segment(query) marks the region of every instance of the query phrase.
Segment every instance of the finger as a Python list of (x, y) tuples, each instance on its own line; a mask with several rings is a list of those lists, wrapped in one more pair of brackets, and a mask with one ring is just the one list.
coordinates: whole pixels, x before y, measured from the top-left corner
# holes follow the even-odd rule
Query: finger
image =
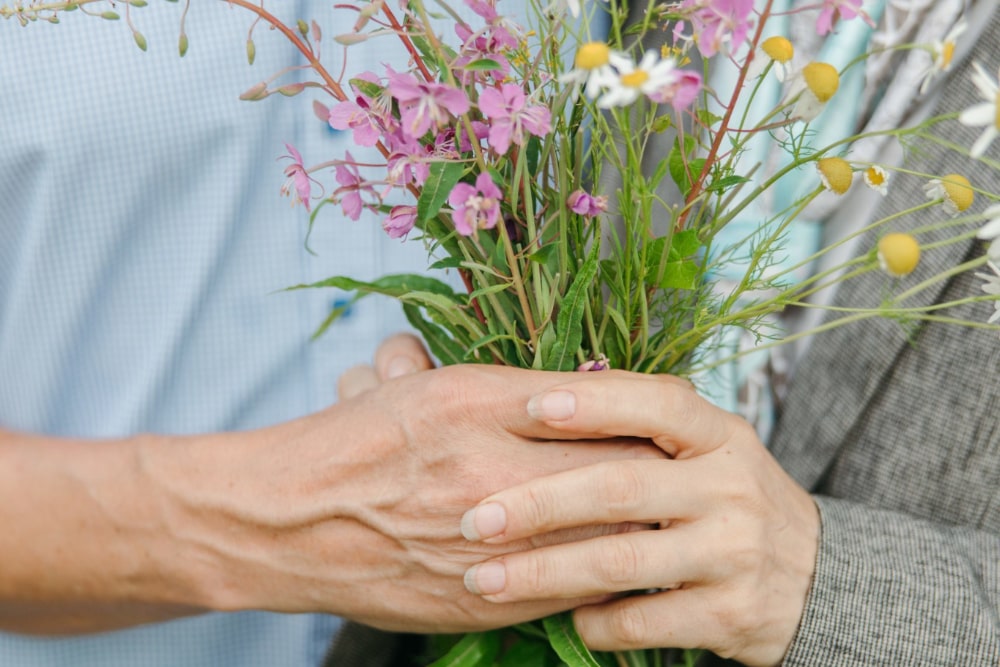
[(701, 511), (706, 503), (706, 489), (697, 475), (687, 474), (685, 462), (666, 460), (643, 460), (633, 459), (604, 462), (533, 479), (493, 494), (464, 514), (461, 524), (462, 533), (468, 540), (498, 543), (577, 526), (626, 522), (657, 524), (664, 521), (688, 518)]
[(470, 592), (483, 596), (486, 600), (499, 603), (585, 597), (656, 588), (674, 588), (700, 580), (705, 570), (712, 567), (711, 562), (690, 545), (689, 531), (682, 528), (627, 533), (514, 553), (470, 567), (465, 574), (465, 585)]
[(338, 395), (341, 400), (349, 400), (365, 392), (378, 386), (380, 382), (372, 366), (366, 365), (359, 365), (349, 368), (342, 374), (338, 380)]
[(551, 427), (575, 434), (582, 432), (607, 435), (637, 436), (651, 439), (670, 456), (684, 457), (707, 453), (730, 441), (737, 430), (748, 427), (744, 420), (711, 404), (676, 378), (609, 372), (604, 378), (579, 380), (549, 389), (532, 397), (527, 408), (530, 415)]
[(379, 379), (383, 381), (424, 370), (433, 369), (433, 363), (423, 344), (415, 336), (408, 334), (398, 334), (388, 338), (379, 345), (375, 355), (374, 365)]
[(626, 597), (601, 604), (582, 607), (574, 611), (574, 624), (585, 644), (591, 649), (611, 651), (670, 646), (676, 648), (695, 648), (714, 647), (720, 633), (719, 625), (722, 620), (713, 615), (708, 607), (704, 587), (694, 586), (649, 594)]

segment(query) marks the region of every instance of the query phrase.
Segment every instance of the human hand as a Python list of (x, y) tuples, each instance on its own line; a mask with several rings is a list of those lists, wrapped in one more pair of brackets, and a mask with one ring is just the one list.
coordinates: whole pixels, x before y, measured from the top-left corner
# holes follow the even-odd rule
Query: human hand
[(386, 339), (377, 347), (373, 364), (360, 364), (347, 369), (338, 380), (338, 395), (341, 400), (347, 400), (376, 387), (383, 382), (405, 375), (433, 368), (434, 365), (427, 350), (418, 338), (410, 334), (400, 333)]
[[(500, 554), (573, 538), (572, 534), (560, 533), (527, 537), (500, 545), (470, 544), (461, 535), (458, 522), (463, 512), (482, 496), (533, 478), (610, 459), (663, 456), (654, 447), (614, 438), (583, 444), (549, 439), (560, 433), (529, 417), (523, 408), (531, 396), (564, 381), (566, 375), (480, 365), (451, 367), (408, 374), (374, 385), (316, 415), (252, 433), (231, 434), (206, 447), (181, 439), (169, 451), (149, 452), (146, 467), (160, 489), (168, 525), (163, 528), (188, 543), (182, 560), (204, 566), (210, 576), (206, 606), (215, 609), (265, 609), (288, 612), (326, 611), (382, 628), (415, 632), (457, 632), (509, 625), (596, 600), (588, 597), (494, 605), (464, 590), (462, 575), (470, 565)], [(623, 530), (621, 525), (599, 527), (598, 535)]]
[(575, 610), (575, 626), (588, 647), (602, 651), (657, 647), (706, 648), (749, 665), (777, 665), (794, 637), (810, 586), (819, 536), (819, 516), (812, 498), (783, 471), (745, 420), (711, 405), (680, 380), (612, 371), (578, 376), (533, 396), (527, 408), (541, 423), (577, 437), (581, 432), (596, 437), (627, 435), (649, 438), (673, 458), (651, 461), (623, 460), (609, 461), (529, 481), (489, 496), (463, 517), (463, 531), (473, 544), (506, 544), (565, 527), (628, 521), (660, 525), (658, 530), (605, 536), (585, 541), (507, 554), (470, 568), (466, 575), (467, 588), (495, 604), (663, 589), (654, 593), (622, 597)]

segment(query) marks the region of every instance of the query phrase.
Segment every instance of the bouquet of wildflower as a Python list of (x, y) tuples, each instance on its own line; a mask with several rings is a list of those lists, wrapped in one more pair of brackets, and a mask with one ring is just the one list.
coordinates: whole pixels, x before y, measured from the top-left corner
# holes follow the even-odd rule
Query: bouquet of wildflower
[[(902, 322), (949, 321), (948, 306), (1000, 297), (999, 248), (930, 279), (931, 283), (990, 264), (983, 293), (945, 304), (911, 308), (905, 300), (928, 285), (904, 283), (925, 249), (917, 235), (892, 230), (893, 222), (909, 212), (934, 211), (923, 231), (954, 230), (941, 244), (1000, 236), (1000, 206), (976, 215), (967, 213), (976, 192), (995, 201), (961, 175), (921, 174), (900, 170), (899, 177), (924, 179), (929, 200), (856, 231), (883, 230), (875, 247), (846, 262), (811, 274), (809, 269), (830, 248), (790, 246), (790, 231), (815, 199), (845, 194), (859, 180), (884, 195), (892, 166), (848, 160), (856, 134), (817, 141), (816, 119), (836, 96), (841, 77), (864, 62), (864, 53), (841, 66), (817, 61), (793, 68), (794, 45), (772, 27), (772, 1), (710, 0), (635, 3), (527, 0), (515, 21), (496, 0), (465, 0), (461, 8), (440, 0), (347, 0), (338, 7), (353, 28), (331, 38), (347, 50), (346, 70), (333, 74), (320, 59), (321, 27), (304, 19), (287, 25), (250, 0), (229, 0), (278, 30), (305, 55), (309, 77), (288, 82), (286, 71), (245, 91), (244, 100), (313, 92), (323, 96), (312, 102), (321, 122), (351, 132), (357, 149), (307, 166), (296, 147), (287, 146), (284, 192), (308, 209), (312, 226), (323, 212), (358, 220), (366, 209), (378, 216), (387, 235), (425, 244), (432, 268), (457, 280), (426, 275), (388, 275), (369, 282), (338, 275), (309, 286), (349, 290), (357, 299), (376, 294), (395, 298), (441, 364), (488, 363), (557, 371), (618, 369), (686, 375), (711, 386), (712, 370), (746, 351), (718, 345), (722, 331), (748, 331), (759, 348), (790, 340), (775, 324), (776, 315), (828, 286), (875, 270), (886, 273), (885, 298), (878, 308), (849, 309), (820, 329), (867, 317), (892, 317)], [(595, 657), (582, 645), (565, 616), (505, 631), (470, 635), (449, 647), (437, 665), (552, 664), (556, 656), (570, 665), (663, 665), (657, 651)], [(987, 128), (968, 153), (980, 159), (997, 133), (997, 81), (979, 67), (973, 82), (985, 101), (961, 113), (961, 122)], [(791, 11), (813, 12), (820, 36), (847, 22), (871, 22), (858, 0), (827, 0)], [(350, 46), (373, 39), (399, 41), (407, 57), (375, 71), (351, 70)], [(117, 11), (87, 9), (99, 0), (0, 6), (0, 17), (56, 21), (61, 10), (76, 8), (113, 20)], [(932, 44), (903, 46), (929, 50), (928, 82), (950, 67), (958, 30)], [(939, 117), (914, 127), (884, 132), (907, 144), (924, 136)], [(773, 107), (751, 112), (764, 85), (780, 85), (783, 94)], [(783, 159), (764, 163), (753, 158), (755, 141), (782, 147)], [(712, 88), (708, 74), (720, 66), (733, 72), (729, 89)], [(790, 174), (804, 174), (807, 187), (780, 193)], [(759, 221), (749, 227), (734, 224), (751, 209)], [(348, 306), (333, 309), (320, 331), (332, 325)], [(959, 322), (965, 326), (993, 327), (1000, 310), (987, 322)], [(145, 48), (145, 37), (128, 21), (138, 46)], [(255, 42), (247, 39), (248, 58), (253, 63)], [(180, 55), (189, 46), (181, 28)]]

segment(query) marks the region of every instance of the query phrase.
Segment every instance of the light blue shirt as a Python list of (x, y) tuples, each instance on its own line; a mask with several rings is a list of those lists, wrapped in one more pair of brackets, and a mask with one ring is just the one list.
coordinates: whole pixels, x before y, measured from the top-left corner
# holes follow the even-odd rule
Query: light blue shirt
[[(181, 5), (157, 3), (132, 15), (150, 45), (147, 54), (138, 51), (125, 24), (67, 13), (60, 26), (0, 22), (0, 427), (64, 436), (109, 437), (145, 432), (194, 433), (254, 428), (310, 413), (334, 402), (336, 378), (346, 366), (370, 359), (378, 339), (405, 326), (396, 304), (372, 297), (356, 305), (347, 320), (314, 344), (307, 340), (339, 295), (326, 291), (280, 292), (284, 287), (341, 273), (361, 278), (426, 267), (422, 244), (389, 240), (372, 217), (355, 222), (322, 213), (311, 242), (316, 258), (304, 251), (307, 214), (279, 195), (284, 142), (296, 144), (309, 164), (339, 156), (351, 138), (325, 129), (313, 116), (309, 97), (292, 102), (280, 96), (257, 103), (239, 102), (238, 93), (299, 59), (279, 34), (257, 27), (257, 63), (249, 68), (243, 51), (251, 16), (222, 2), (193, 2), (186, 25), (191, 47), (183, 60), (176, 53)], [(318, 664), (338, 622), (329, 616), (244, 613), (210, 615), (94, 636), (47, 640), (0, 633), (0, 666), (309, 666)], [(283, 7), (285, 17), (333, 11), (326, 4), (300, 2)], [(352, 50), (355, 61), (368, 58), (373, 70), (383, 43)], [(327, 37), (325, 45), (336, 62), (342, 55)]]

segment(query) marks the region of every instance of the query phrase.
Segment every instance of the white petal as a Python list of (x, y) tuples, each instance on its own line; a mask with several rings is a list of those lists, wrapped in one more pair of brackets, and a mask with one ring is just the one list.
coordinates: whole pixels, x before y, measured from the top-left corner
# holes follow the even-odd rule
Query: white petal
[(974, 71), (971, 78), (973, 82), (985, 100), (991, 100), (995, 99), (997, 92), (997, 83), (986, 73), (978, 62), (973, 62)]
[(970, 156), (974, 158), (981, 157), (986, 151), (994, 139), (998, 135), (998, 131), (994, 125), (989, 125), (973, 145), (970, 150)]
[(984, 126), (992, 123), (995, 115), (995, 105), (991, 103), (980, 103), (968, 108), (961, 113), (958, 120), (963, 124), (969, 126)]
[(977, 233), (977, 238), (986, 240), (1000, 237), (1000, 218), (995, 218), (986, 223)]

